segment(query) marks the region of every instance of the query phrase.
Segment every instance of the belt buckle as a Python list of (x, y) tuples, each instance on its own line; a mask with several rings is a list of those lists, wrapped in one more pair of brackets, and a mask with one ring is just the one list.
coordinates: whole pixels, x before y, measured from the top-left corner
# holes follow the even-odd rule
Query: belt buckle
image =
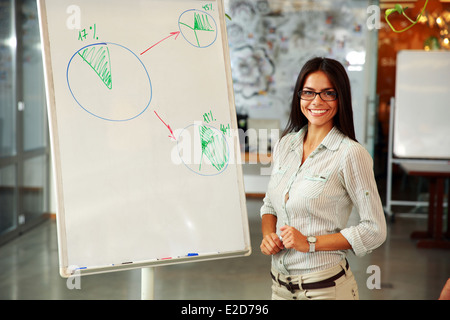
[(283, 283), (286, 288), (292, 293), (295, 293), (296, 290), (301, 290), (301, 287), (299, 283), (299, 285), (293, 284), (289, 279), (289, 283)]
[(295, 291), (294, 287), (293, 286), (292, 282), (288, 282), (290, 283), (285, 283), (286, 288), (292, 293), (296, 292)]
[[(291, 293), (295, 293), (296, 288), (295, 288), (293, 283), (291, 282), (293, 281), (289, 281), (289, 283), (282, 281), (277, 277), (276, 277), (271, 273), (272, 278), (280, 285), (286, 287)], [(300, 284), (299, 287), (300, 289)]]

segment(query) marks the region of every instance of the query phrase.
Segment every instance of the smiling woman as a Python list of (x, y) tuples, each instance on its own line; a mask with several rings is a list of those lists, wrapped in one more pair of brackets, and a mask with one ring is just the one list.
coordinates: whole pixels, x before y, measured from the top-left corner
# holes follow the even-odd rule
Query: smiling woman
[(308, 120), (308, 124), (311, 130), (313, 126), (323, 129), (324, 132), (329, 132), (333, 126), (333, 118), (336, 114), (338, 108), (337, 95), (332, 84), (325, 73), (322, 71), (317, 71), (307, 76), (303, 89), (300, 95), (302, 112)]
[[(382, 244), (386, 236), (386, 223), (373, 172), (373, 163), (370, 154), (355, 140), (349, 79), (343, 66), (335, 60), (324, 58), (315, 58), (305, 64), (297, 80), (293, 98), (290, 120), (282, 138), (274, 148), (273, 157), (273, 171), (261, 211), (263, 239), (260, 246), (262, 253), (272, 256), (272, 299), (358, 299), (358, 287), (346, 258), (346, 251), (351, 250), (358, 256), (363, 256)], [(358, 210), (361, 220), (357, 226), (346, 227), (353, 206)]]
[(316, 94), (313, 102), (305, 101), (303, 97), (297, 95), (301, 91), (314, 91), (317, 93), (320, 91), (332, 91), (336, 92), (336, 101), (323, 101), (324, 93), (320, 95), (323, 103), (328, 103), (337, 104), (336, 116), (334, 119), (334, 125), (343, 133), (351, 139), (356, 141), (353, 119), (353, 117), (350, 82), (344, 67), (338, 61), (331, 59), (318, 57), (312, 59), (305, 63), (297, 79), (294, 91), (295, 92), (292, 101), (292, 106), (288, 124), (282, 136), (292, 132), (297, 132), (303, 127), (308, 124), (309, 120), (303, 112), (301, 108), (301, 101), (308, 102), (312, 104), (319, 99)]

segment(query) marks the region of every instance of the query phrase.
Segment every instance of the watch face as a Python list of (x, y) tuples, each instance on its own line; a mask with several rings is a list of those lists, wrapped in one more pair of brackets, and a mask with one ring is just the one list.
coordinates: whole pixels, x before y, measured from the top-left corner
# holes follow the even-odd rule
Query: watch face
[(317, 242), (316, 241), (316, 238), (314, 237), (309, 237), (307, 238), (308, 242), (313, 243)]

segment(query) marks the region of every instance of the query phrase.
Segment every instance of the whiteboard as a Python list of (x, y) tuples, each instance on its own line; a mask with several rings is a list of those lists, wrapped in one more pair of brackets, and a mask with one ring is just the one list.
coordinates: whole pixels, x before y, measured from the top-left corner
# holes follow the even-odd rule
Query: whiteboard
[(425, 51), (407, 50), (398, 52), (397, 58), (396, 85), (394, 115), (393, 150), (395, 156), (402, 158), (450, 159), (450, 65), (450, 52), (440, 51)]
[(222, 1), (177, 0), (139, 1), (39, 0), (39, 14), (43, 47), (51, 142), (57, 193), (57, 226), (61, 277), (68, 277), (76, 272), (82, 275), (143, 267), (249, 255), (251, 251), (238, 139), (235, 134), (237, 127), (223, 7)]

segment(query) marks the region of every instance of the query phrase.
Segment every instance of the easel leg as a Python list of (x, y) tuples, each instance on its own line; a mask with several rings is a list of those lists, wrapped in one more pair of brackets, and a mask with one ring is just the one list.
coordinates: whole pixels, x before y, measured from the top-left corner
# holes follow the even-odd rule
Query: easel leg
[(144, 300), (153, 300), (154, 298), (154, 268), (150, 267), (146, 267), (148, 268), (142, 268), (141, 271), (141, 299)]

